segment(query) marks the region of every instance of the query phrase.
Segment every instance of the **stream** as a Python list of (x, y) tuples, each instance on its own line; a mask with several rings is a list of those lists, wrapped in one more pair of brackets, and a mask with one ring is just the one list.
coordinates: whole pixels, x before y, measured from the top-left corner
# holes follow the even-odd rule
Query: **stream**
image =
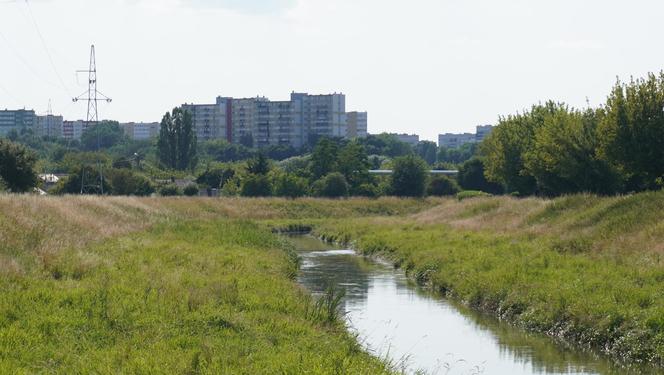
[(325, 243), (312, 236), (291, 236), (291, 240), (295, 245), (302, 260), (298, 282), (319, 297), (331, 282), (346, 292), (341, 308), (350, 331), (357, 334), (360, 342), (373, 355), (386, 359), (408, 374), (422, 372), (426, 374), (507, 374), (511, 375), (542, 374), (654, 374), (656, 370), (630, 369), (618, 368), (602, 356), (557, 343), (549, 337), (540, 334), (530, 333), (486, 315), (477, 313), (419, 288), (401, 272), (389, 264), (359, 256), (352, 250), (342, 249)]

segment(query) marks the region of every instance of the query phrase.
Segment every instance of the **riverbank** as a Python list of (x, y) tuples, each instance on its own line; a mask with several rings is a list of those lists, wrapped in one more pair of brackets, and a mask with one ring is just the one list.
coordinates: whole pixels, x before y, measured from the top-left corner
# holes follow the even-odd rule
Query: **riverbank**
[(560, 339), (604, 352), (615, 360), (625, 364), (646, 363), (661, 367), (664, 363), (664, 267), (661, 261), (664, 239), (664, 191), (612, 198), (579, 195), (554, 200), (499, 198), (486, 198), (461, 201), (449, 200), (428, 210), (405, 217), (383, 217), (320, 221), (315, 224), (316, 233), (328, 239), (349, 243), (366, 255), (377, 255), (389, 259), (419, 283), (477, 310), (482, 310), (529, 330), (545, 333)]
[(289, 246), (258, 220), (285, 218), (308, 220), (335, 215), (341, 217), (414, 213), (432, 203), (392, 199), (375, 201), (365, 200), (332, 201), (316, 200), (238, 200), (65, 197), (0, 196), (0, 373), (98, 373), (267, 374), (392, 373), (387, 364), (365, 353), (340, 320), (331, 319), (294, 280), (298, 262)]

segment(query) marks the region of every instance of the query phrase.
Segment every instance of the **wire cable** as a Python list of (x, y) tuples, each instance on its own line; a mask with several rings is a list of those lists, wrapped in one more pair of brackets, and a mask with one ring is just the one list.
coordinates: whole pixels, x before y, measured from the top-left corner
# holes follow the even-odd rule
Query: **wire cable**
[(29, 0), (25, 0), (29, 13), (31, 19), (37, 33), (41, 41), (43, 47), (47, 55), (52, 68), (56, 75), (62, 87), (67, 93), (71, 97), (71, 93), (65, 84), (54, 62), (44, 37), (43, 36), (34, 16)]

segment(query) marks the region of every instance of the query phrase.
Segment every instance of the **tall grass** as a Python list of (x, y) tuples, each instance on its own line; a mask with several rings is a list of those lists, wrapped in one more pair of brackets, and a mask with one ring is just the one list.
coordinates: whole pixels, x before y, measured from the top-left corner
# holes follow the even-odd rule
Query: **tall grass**
[(405, 217), (383, 217), (348, 219), (317, 223), (316, 232), (329, 238), (352, 241), (360, 251), (389, 258), (420, 283), (477, 309), (488, 311), (521, 326), (601, 350), (619, 361), (664, 365), (664, 301), (661, 297), (664, 289), (664, 266), (662, 262), (664, 237), (664, 192), (652, 192), (621, 197), (605, 198), (581, 195), (549, 200), (500, 197), (458, 201), (450, 200), (430, 209)]
[(389, 373), (387, 365), (363, 352), (331, 312), (338, 294), (331, 301), (318, 304), (319, 319), (313, 319), (306, 307), (314, 304), (310, 296), (298, 287), (292, 279), (293, 259), (283, 241), (263, 226), (244, 220), (217, 219), (204, 221), (184, 220), (157, 224), (145, 231), (86, 247), (84, 258), (73, 257), (79, 250), (61, 253), (48, 261), (48, 270), (0, 279), (0, 373), (166, 373), (189, 374), (270, 374)]

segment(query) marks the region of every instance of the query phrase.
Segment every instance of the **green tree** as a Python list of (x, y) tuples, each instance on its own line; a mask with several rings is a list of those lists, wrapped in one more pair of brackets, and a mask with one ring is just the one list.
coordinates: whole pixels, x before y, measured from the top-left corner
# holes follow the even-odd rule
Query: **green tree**
[(301, 197), (306, 195), (308, 191), (308, 183), (306, 179), (297, 176), (292, 174), (285, 173), (281, 173), (275, 178), (274, 185), (274, 195), (281, 197), (296, 198)]
[(535, 145), (535, 135), (538, 129), (543, 126), (546, 118), (558, 112), (568, 112), (567, 105), (551, 102), (545, 104), (533, 106), (530, 111), (500, 119), (498, 125), (482, 144), (482, 152), (485, 157), (486, 175), (489, 181), (499, 183), (505, 186), (508, 192), (529, 195), (537, 192), (537, 182), (534, 176), (526, 169), (524, 157)]
[(257, 156), (247, 162), (247, 169), (248, 173), (256, 175), (267, 175), (270, 171), (271, 168), (269, 160), (266, 157), (261, 151)]
[(349, 187), (344, 175), (338, 172), (334, 172), (327, 175), (323, 178), (315, 182), (313, 188), (314, 194), (319, 197), (336, 198), (346, 197), (349, 193)]
[(458, 181), (461, 187), (466, 190), (470, 190), (481, 191), (492, 194), (502, 194), (504, 188), (499, 184), (488, 181), (485, 176), (485, 168), (483, 160), (480, 158), (472, 158), (464, 163), (459, 169)]
[(0, 178), (3, 182), (3, 185), (12, 192), (26, 192), (36, 187), (37, 181), (37, 176), (34, 169), (37, 158), (34, 153), (24, 146), (0, 138)]
[(180, 108), (176, 108), (170, 113), (166, 113), (163, 118), (161, 124), (157, 147), (158, 158), (161, 164), (167, 168), (178, 170), (194, 169), (198, 161), (197, 154), (197, 141), (193, 123), (192, 115), (188, 110)]
[(448, 196), (455, 195), (461, 191), (461, 190), (457, 182), (449, 177), (445, 176), (437, 176), (430, 179), (427, 189), (427, 194), (433, 196)]
[(268, 197), (272, 195), (272, 186), (269, 179), (267, 175), (259, 174), (251, 175), (245, 177), (242, 182), (241, 195), (247, 197)]
[(608, 163), (597, 155), (598, 143), (599, 138), (597, 132), (597, 112), (591, 109), (583, 112), (573, 110), (567, 111), (560, 110), (545, 117), (543, 124), (536, 131), (533, 147), (524, 154), (524, 164), (528, 174), (532, 175), (537, 182), (538, 190), (543, 194), (552, 196), (582, 192), (588, 192), (600, 194), (614, 194), (620, 191), (619, 175), (616, 170)]
[(114, 121), (102, 121), (95, 124), (93, 124), (83, 131), (81, 138), (81, 147), (87, 151), (91, 151), (107, 149), (127, 141), (127, 137), (124, 131), (118, 122)]
[(154, 187), (149, 179), (128, 169), (112, 169), (106, 172), (106, 177), (110, 186), (109, 193), (114, 195), (131, 196), (148, 196), (155, 192), (155, 188)]
[(634, 191), (659, 188), (657, 181), (664, 177), (664, 71), (657, 75), (651, 73), (644, 79), (633, 80), (625, 85), (618, 81), (610, 94), (605, 107), (605, 116), (601, 119), (599, 128), (600, 140), (600, 154), (618, 167), (626, 177), (628, 181), (628, 189)]
[(317, 180), (326, 175), (337, 170), (337, 162), (339, 149), (337, 143), (326, 137), (319, 140), (314, 149), (312, 154), (310, 167), (313, 180)]
[(353, 194), (361, 185), (371, 181), (371, 177), (369, 173), (370, 163), (366, 152), (364, 146), (354, 141), (347, 144), (339, 153), (337, 164), (337, 169), (345, 178)]
[(437, 154), (438, 148), (435, 142), (428, 141), (423, 141), (416, 144), (415, 151), (417, 155), (427, 162), (427, 164), (432, 165), (436, 163), (437, 159)]
[(425, 194), (427, 179), (427, 165), (421, 158), (412, 155), (395, 158), (393, 164), (393, 173), (391, 177), (391, 188), (393, 195), (405, 197), (421, 197)]

